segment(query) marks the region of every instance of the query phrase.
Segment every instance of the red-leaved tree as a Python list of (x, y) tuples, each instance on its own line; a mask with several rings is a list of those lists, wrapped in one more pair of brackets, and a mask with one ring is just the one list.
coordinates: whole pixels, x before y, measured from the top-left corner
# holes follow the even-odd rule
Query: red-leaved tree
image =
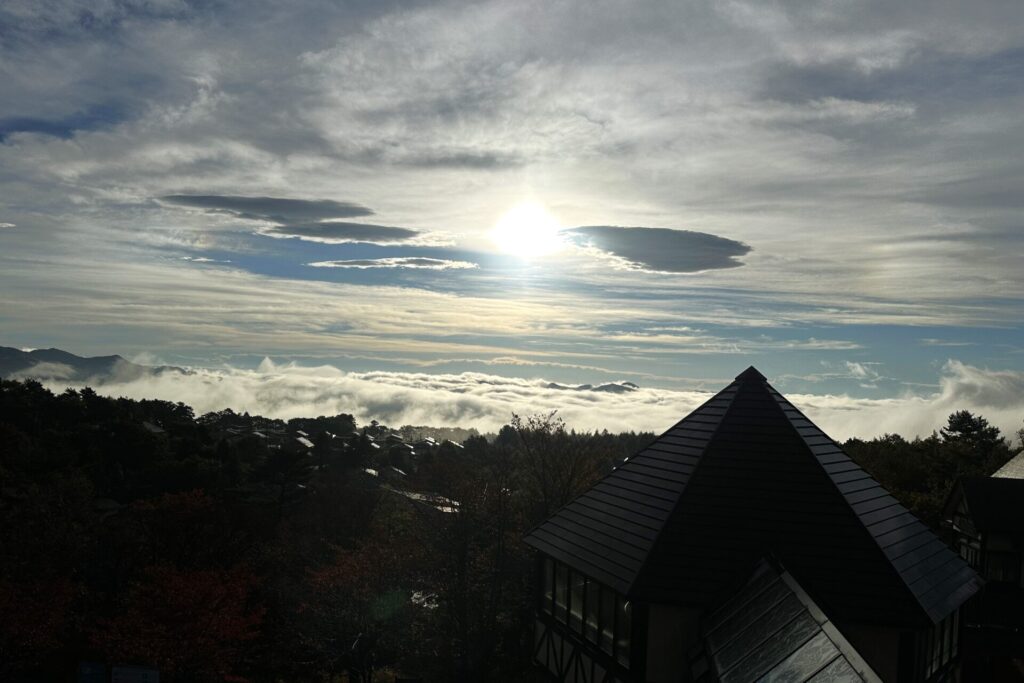
[(93, 630), (92, 641), (111, 661), (154, 666), (169, 680), (220, 680), (237, 668), (244, 645), (258, 636), (265, 610), (251, 600), (256, 577), (246, 568), (187, 570), (161, 565), (147, 568), (141, 580), (132, 586), (119, 610), (110, 618), (101, 620)]

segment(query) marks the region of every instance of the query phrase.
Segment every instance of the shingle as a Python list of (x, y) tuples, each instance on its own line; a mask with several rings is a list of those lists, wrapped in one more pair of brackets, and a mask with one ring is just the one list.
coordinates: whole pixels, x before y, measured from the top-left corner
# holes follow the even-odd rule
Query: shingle
[(863, 661), (852, 645), (829, 620), (792, 575), (773, 562), (760, 560), (746, 583), (724, 604), (712, 606), (705, 621), (703, 645), (695, 657), (708, 663), (712, 680), (740, 683), (755, 681), (762, 683), (798, 682), (813, 680), (821, 682), (877, 683), (881, 680)]
[(839, 618), (856, 621), (883, 618), (890, 623), (913, 626), (940, 620), (978, 589), (979, 581), (966, 565), (819, 429), (751, 368), (723, 390), (533, 531), (525, 541), (545, 553), (557, 546), (559, 560), (598, 580), (611, 575), (616, 589), (640, 600), (705, 604), (740, 577), (736, 574), (758, 557), (773, 554)]

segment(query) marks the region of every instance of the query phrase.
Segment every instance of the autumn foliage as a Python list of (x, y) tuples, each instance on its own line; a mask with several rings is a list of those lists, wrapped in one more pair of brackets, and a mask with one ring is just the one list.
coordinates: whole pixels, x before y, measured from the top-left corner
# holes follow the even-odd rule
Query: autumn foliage
[(145, 662), (171, 675), (186, 676), (192, 680), (203, 679), (215, 680), (232, 671), (243, 647), (257, 637), (266, 610), (254, 600), (253, 593), (258, 578), (250, 571), (241, 567), (226, 569), (182, 569), (166, 565), (148, 567), (128, 590), (112, 616), (101, 620), (91, 631), (91, 643), (111, 661)]

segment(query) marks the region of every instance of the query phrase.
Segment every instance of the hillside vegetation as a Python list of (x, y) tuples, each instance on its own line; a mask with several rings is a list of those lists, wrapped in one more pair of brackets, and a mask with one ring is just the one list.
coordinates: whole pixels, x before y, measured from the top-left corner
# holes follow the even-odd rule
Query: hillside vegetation
[[(154, 666), (165, 681), (314, 681), (348, 673), (352, 681), (374, 669), (437, 680), (528, 680), (534, 563), (521, 540), (524, 532), (581, 492), (618, 461), (645, 446), (653, 434), (574, 433), (554, 415), (515, 417), (491, 439), (463, 431), (357, 424), (350, 414), (283, 421), (225, 411), (196, 417), (186, 404), (105, 398), (88, 389), (55, 395), (36, 382), (0, 381), (0, 614), (19, 617), (0, 619), (0, 680), (36, 680), (69, 674), (81, 660)], [(1014, 454), (1005, 439), (981, 417), (956, 412), (943, 432), (911, 442), (895, 435), (846, 443), (847, 451), (926, 521), (939, 525), (941, 504), (957, 475), (990, 473)]]

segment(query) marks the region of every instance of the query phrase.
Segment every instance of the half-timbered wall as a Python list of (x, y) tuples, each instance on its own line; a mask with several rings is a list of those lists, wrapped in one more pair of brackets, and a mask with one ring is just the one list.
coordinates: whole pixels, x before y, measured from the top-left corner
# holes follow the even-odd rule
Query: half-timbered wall
[(632, 603), (611, 589), (551, 558), (542, 556), (540, 560), (540, 588), (538, 602), (538, 616), (535, 627), (534, 660), (560, 680), (570, 683), (598, 683), (632, 680), (631, 667), (637, 667), (633, 655), (634, 610)]

